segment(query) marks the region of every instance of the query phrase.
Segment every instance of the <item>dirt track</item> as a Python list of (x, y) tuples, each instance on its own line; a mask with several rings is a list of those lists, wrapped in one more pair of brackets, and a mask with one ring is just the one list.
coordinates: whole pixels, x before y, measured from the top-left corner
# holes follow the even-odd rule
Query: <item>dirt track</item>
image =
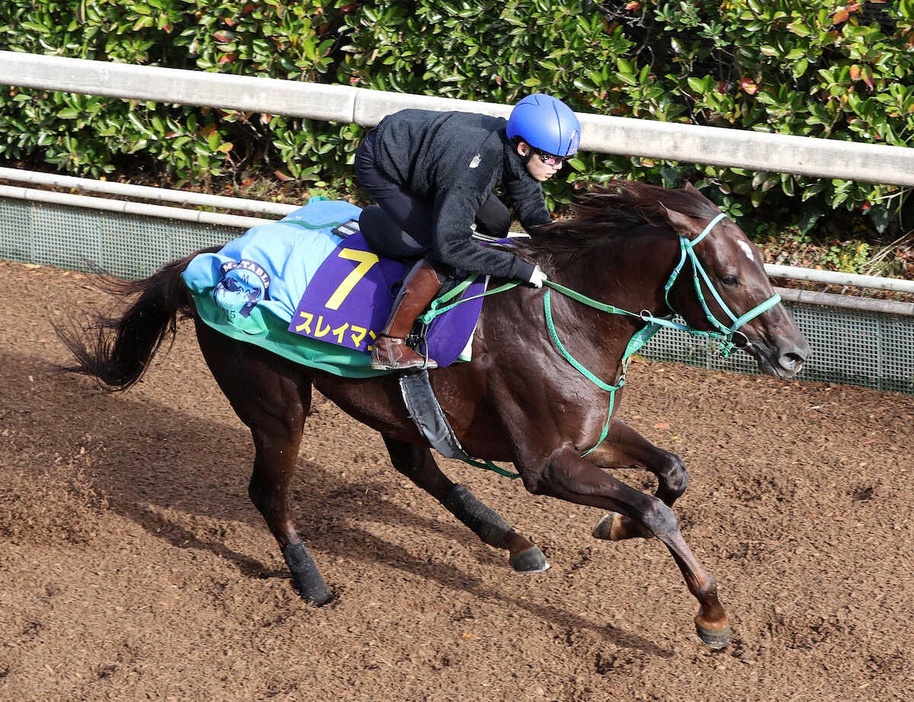
[[(49, 323), (74, 305), (96, 306), (104, 299), (78, 274), (0, 262), (6, 286), (0, 360), (0, 700), (384, 700), (411, 701), (794, 700), (914, 700), (914, 519), (912, 513), (914, 397), (719, 373), (643, 361), (634, 363), (621, 415), (652, 440), (682, 455), (690, 467), (691, 485), (676, 507), (688, 541), (718, 582), (735, 629), (732, 645), (718, 654), (705, 649), (691, 630), (695, 606), (666, 550), (656, 541), (599, 542), (588, 535), (599, 512), (524, 493), (521, 485), (457, 462), (441, 461), (444, 469), (543, 547), (553, 567), (545, 574), (524, 577), (511, 571), (503, 554), (483, 545), (437, 504), (390, 469), (380, 439), (319, 397), (301, 455), (295, 502), (298, 525), (339, 600), (321, 610), (304, 605), (292, 590), (277, 548), (245, 493), (251, 458), (250, 440), (204, 367), (189, 325), (140, 386), (121, 396), (106, 396), (85, 379), (51, 373), (50, 364), (66, 360)], [(638, 487), (650, 487), (641, 473), (626, 476)]]

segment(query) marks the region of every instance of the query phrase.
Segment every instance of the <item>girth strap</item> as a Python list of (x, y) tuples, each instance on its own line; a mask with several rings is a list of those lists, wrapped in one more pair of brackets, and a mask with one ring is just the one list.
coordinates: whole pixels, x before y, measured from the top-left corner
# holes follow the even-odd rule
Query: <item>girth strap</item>
[(399, 377), (401, 391), (409, 415), (421, 433), (433, 448), (446, 457), (461, 460), (477, 467), (492, 471), (504, 477), (515, 479), (520, 477), (517, 473), (503, 469), (489, 461), (480, 461), (468, 455), (461, 445), (441, 408), (431, 387), (427, 370), (403, 372)]

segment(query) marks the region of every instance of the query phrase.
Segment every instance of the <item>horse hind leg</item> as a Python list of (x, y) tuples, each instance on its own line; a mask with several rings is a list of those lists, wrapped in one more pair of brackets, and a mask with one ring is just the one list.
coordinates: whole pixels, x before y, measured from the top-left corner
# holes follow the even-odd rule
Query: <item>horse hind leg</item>
[(304, 376), (290, 363), (243, 342), (229, 341), (198, 320), (196, 327), (201, 350), (213, 375), (238, 417), (251, 431), (255, 449), (254, 463), (248, 490), (249, 498), (262, 516), (280, 548), (295, 588), (305, 600), (319, 606), (329, 603), (334, 597), (297, 532), (290, 511), (290, 484), (294, 475), (306, 416), (311, 406), (312, 387), (309, 379)]
[(294, 587), (305, 600), (319, 606), (326, 604), (334, 598), (315, 562), (296, 531), (289, 508), (289, 485), (294, 472), (301, 432), (296, 437), (277, 442), (275, 434), (268, 437), (252, 429), (255, 445), (255, 461), (248, 492), (250, 499), (261, 514), (280, 547), (285, 562), (291, 574)]
[(295, 408), (287, 408), (282, 418), (274, 417), (266, 429), (255, 425), (251, 427), (255, 445), (255, 461), (248, 492), (250, 499), (264, 518), (271, 532), (279, 545), (286, 564), (291, 574), (294, 587), (305, 600), (319, 606), (326, 604), (334, 599), (334, 595), (326, 583), (313, 559), (295, 529), (289, 506), (289, 486), (295, 470), (305, 417), (310, 403), (310, 387), (306, 404)]
[(397, 470), (437, 500), (486, 544), (509, 552), (509, 563), (516, 571), (530, 573), (546, 571), (550, 566), (541, 549), (514, 530), (512, 526), (497, 513), (479, 500), (465, 487), (449, 480), (439, 468), (428, 448), (384, 438), (392, 463)]

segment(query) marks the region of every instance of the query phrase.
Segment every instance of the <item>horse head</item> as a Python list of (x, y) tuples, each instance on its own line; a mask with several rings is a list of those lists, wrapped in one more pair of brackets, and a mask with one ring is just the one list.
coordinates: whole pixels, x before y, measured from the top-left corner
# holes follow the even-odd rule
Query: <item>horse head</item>
[(682, 190), (700, 206), (691, 208), (670, 206), (660, 200), (658, 210), (668, 225), (680, 237), (680, 261), (667, 283), (665, 294), (669, 308), (681, 316), (691, 329), (707, 332), (713, 337), (747, 351), (753, 356), (762, 372), (790, 379), (800, 371), (809, 353), (809, 345), (775, 291), (764, 268), (764, 257), (760, 248), (753, 244), (737, 224), (722, 213), (693, 187), (687, 184)]
[(743, 231), (692, 185), (671, 189), (637, 182), (617, 181), (608, 187), (594, 190), (576, 203), (572, 218), (556, 221), (543, 230), (543, 240), (534, 239), (525, 248), (555, 280), (560, 278), (590, 297), (640, 313), (644, 322), (677, 314), (685, 321), (688, 331), (716, 339), (725, 353), (733, 347), (743, 348), (755, 358), (761, 371), (788, 379), (800, 372), (810, 348), (773, 288), (766, 273), (762, 251), (750, 241)]

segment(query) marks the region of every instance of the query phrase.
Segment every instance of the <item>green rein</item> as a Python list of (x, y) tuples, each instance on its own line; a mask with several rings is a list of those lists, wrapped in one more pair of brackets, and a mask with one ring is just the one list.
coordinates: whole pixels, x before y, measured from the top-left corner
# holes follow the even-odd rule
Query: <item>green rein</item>
[[(624, 386), (630, 359), (662, 328), (669, 328), (717, 342), (719, 354), (726, 359), (736, 348), (732, 338), (742, 326), (781, 302), (781, 296), (776, 293), (738, 318), (729, 308), (711, 283), (710, 278), (694, 252), (694, 247), (703, 240), (726, 215), (721, 212), (706, 225), (703, 231), (693, 240), (680, 236), (680, 259), (664, 286), (664, 296), (670, 310), (669, 294), (688, 260), (692, 264), (693, 282), (698, 299), (713, 331), (701, 331), (672, 320), (672, 316), (658, 317), (646, 311), (636, 313), (600, 302), (550, 280), (545, 280), (546, 289), (543, 296), (545, 321), (551, 340), (562, 357), (589, 381), (608, 394), (608, 408), (606, 420), (597, 443), (581, 455), (586, 456), (598, 448), (608, 436), (615, 405), (615, 392)], [(616, 384), (605, 382), (579, 362), (565, 347), (558, 335), (552, 314), (551, 289), (594, 309), (610, 314), (633, 317), (647, 323), (629, 339), (621, 360), (622, 369)], [(521, 283), (511, 282), (465, 300), (457, 299), (474, 279), (468, 278), (442, 297), (432, 302), (430, 309), (418, 318), (425, 324), (454, 307), (475, 298), (503, 292)], [(710, 290), (715, 301), (732, 323), (728, 326), (717, 319), (710, 309), (702, 288), (702, 283)], [(502, 469), (489, 462), (466, 461), (472, 464), (495, 472), (506, 477), (517, 478), (517, 474)]]

